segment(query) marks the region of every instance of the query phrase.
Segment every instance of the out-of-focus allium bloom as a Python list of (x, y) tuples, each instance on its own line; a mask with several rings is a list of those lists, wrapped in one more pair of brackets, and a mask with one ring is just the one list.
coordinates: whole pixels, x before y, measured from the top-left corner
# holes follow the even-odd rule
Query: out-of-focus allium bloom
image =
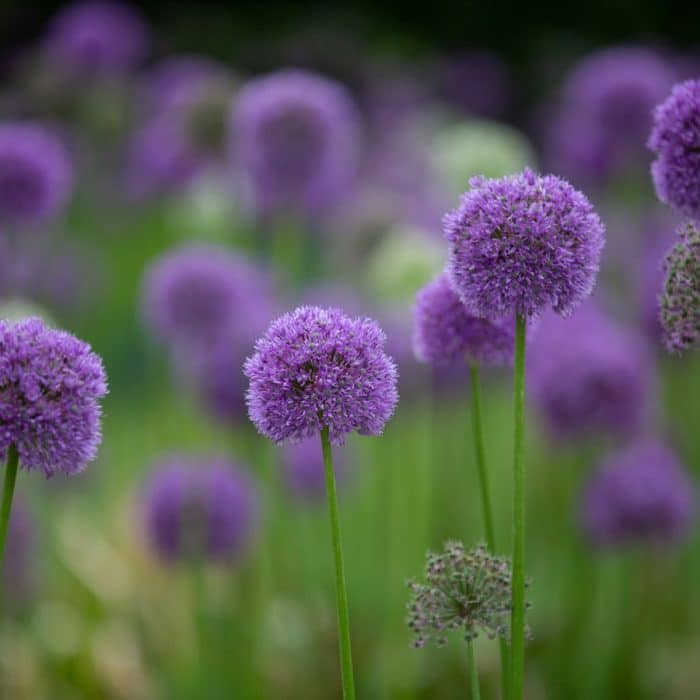
[(170, 251), (155, 261), (146, 273), (143, 294), (144, 317), (149, 328), (162, 339), (184, 349), (204, 348), (223, 337), (230, 331), (245, 329), (249, 321), (248, 311), (269, 297), (267, 281), (263, 273), (248, 261), (225, 248), (213, 246), (186, 246)]
[(220, 562), (234, 560), (244, 554), (254, 532), (258, 514), (257, 496), (253, 484), (246, 474), (224, 458), (198, 458), (181, 455), (172, 455), (163, 459), (152, 476), (145, 495), (145, 524), (148, 537), (154, 549), (163, 560), (172, 562), (189, 558), (196, 559), (201, 557)]
[(669, 352), (677, 352), (697, 346), (700, 341), (700, 230), (696, 223), (686, 223), (680, 232), (680, 241), (671, 249), (664, 263), (666, 278), (660, 300), (660, 319), (663, 331), (663, 341)]
[(234, 134), (232, 147), (251, 186), (255, 202), (262, 211), (290, 209), (307, 213), (318, 213), (336, 204), (347, 195), (355, 177), (360, 150), (359, 118), (351, 97), (341, 85), (320, 76), (298, 70), (284, 70), (249, 82), (240, 90), (234, 106)]
[(244, 371), (250, 382), (247, 398), (250, 418), (262, 434), (276, 442), (297, 441), (319, 434), (323, 428), (328, 427), (331, 443), (343, 444), (345, 435), (355, 431), (363, 435), (378, 435), (393, 413), (398, 399), (396, 366), (384, 351), (385, 335), (375, 322), (367, 318), (349, 318), (337, 309), (324, 309), (317, 307), (301, 307), (275, 320), (256, 344), (254, 354), (245, 362)]
[(514, 325), (512, 318), (501, 321), (493, 321), (470, 314), (450, 285), (447, 273), (442, 273), (418, 293), (414, 313), (413, 342), (415, 354), (419, 361), (434, 364), (450, 364), (465, 360), (481, 364), (492, 365), (508, 364), (512, 361), (514, 338)]
[(48, 478), (59, 472), (71, 475), (80, 471), (95, 458), (101, 438), (101, 409), (98, 401), (107, 394), (106, 376), (101, 360), (88, 345), (66, 332), (47, 328), (41, 320), (34, 318), (16, 323), (0, 321), (0, 421), (2, 425), (0, 436), (0, 460), (6, 460), (8, 448), (14, 444), (19, 455), (21, 466), (28, 470), (41, 469)]
[(408, 586), (412, 593), (408, 606), (408, 626), (415, 635), (414, 646), (421, 649), (431, 640), (439, 646), (447, 644), (449, 631), (461, 631), (466, 641), (475, 640), (483, 629), (490, 638), (509, 637), (511, 572), (509, 563), (506, 559), (490, 554), (483, 544), (467, 552), (461, 543), (447, 541), (442, 553), (428, 553), (425, 571), (426, 583), (409, 582)]
[(670, 96), (654, 111), (654, 124), (648, 143), (649, 147), (657, 156), (652, 165), (652, 176), (658, 197), (662, 201), (674, 207), (683, 214), (700, 220), (700, 80), (690, 80), (674, 86)]
[(32, 589), (34, 544), (35, 537), (34, 526), (31, 516), (21, 499), (15, 498), (12, 505), (3, 562), (3, 567), (0, 573), (2, 577), (2, 583), (6, 596), (5, 602), (12, 604), (26, 600)]
[(552, 175), (539, 176), (527, 168), (523, 173), (493, 180), (473, 178), (457, 209), (444, 217), (445, 236), (451, 247), (448, 269), (451, 283), (470, 313), (488, 318), (500, 318), (515, 314), (530, 317), (550, 308), (566, 316), (593, 290), (604, 243), (604, 226), (587, 198), (565, 181)]
[(440, 131), (435, 140), (433, 162), (436, 174), (450, 191), (456, 194), (463, 192), (467, 183), (473, 176), (502, 177), (510, 173), (520, 171), (528, 165), (532, 166), (536, 159), (532, 148), (524, 135), (512, 128), (496, 122), (480, 121), (471, 121), (452, 125)]
[(39, 223), (57, 214), (70, 194), (73, 176), (71, 163), (66, 150), (59, 139), (49, 129), (33, 124), (16, 122), (0, 124), (0, 222), (11, 225)]
[(387, 302), (402, 303), (412, 300), (416, 292), (444, 267), (446, 256), (443, 243), (421, 230), (410, 227), (397, 227), (386, 233), (373, 252), (367, 264), (367, 279), (369, 286), (379, 298)]
[(613, 455), (592, 478), (583, 495), (581, 518), (583, 528), (588, 538), (597, 545), (613, 547), (641, 541), (661, 545), (676, 542), (688, 532), (695, 510), (695, 489), (688, 476), (671, 450), (663, 444), (652, 440), (646, 440)]
[(51, 23), (46, 40), (47, 55), (54, 65), (70, 77), (106, 77), (123, 74), (135, 68), (145, 56), (148, 47), (149, 33), (144, 20), (140, 14), (131, 7), (107, 0), (83, 0), (75, 3), (61, 10)]
[(533, 400), (540, 410), (552, 435), (561, 440), (586, 437), (598, 434), (626, 435), (640, 430), (649, 416), (653, 389), (653, 369), (649, 350), (643, 339), (594, 308), (587, 305), (565, 321), (554, 316), (547, 317), (539, 326), (531, 347), (528, 369), (528, 380)]
[[(288, 444), (284, 446), (283, 459), (284, 479), (292, 494), (302, 500), (319, 500), (325, 497), (326, 490), (324, 465), (321, 447), (317, 439), (307, 439), (299, 443)], [(341, 450), (334, 455), (334, 467), (336, 479), (342, 480), (345, 475), (346, 467), (345, 452)]]

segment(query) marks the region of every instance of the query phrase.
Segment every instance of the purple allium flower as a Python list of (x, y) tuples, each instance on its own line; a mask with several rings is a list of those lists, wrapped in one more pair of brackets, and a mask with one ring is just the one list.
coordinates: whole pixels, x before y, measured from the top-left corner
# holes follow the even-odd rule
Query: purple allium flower
[(145, 525), (149, 539), (155, 551), (167, 562), (205, 555), (212, 561), (225, 561), (239, 558), (249, 545), (258, 517), (257, 495), (253, 484), (245, 473), (224, 458), (199, 458), (180, 455), (171, 455), (161, 460), (147, 487), (145, 499)]
[[(282, 463), (284, 471), (284, 479), (292, 494), (302, 500), (314, 500), (323, 499), (326, 493), (325, 472), (321, 447), (317, 439), (310, 438), (298, 443), (286, 444), (283, 449)], [(334, 468), (336, 481), (344, 479), (346, 467), (345, 453), (342, 449), (336, 451), (334, 455)]]
[(498, 365), (511, 363), (514, 341), (514, 324), (511, 319), (493, 321), (470, 314), (450, 285), (447, 274), (443, 272), (418, 293), (414, 314), (413, 343), (416, 356), (421, 362), (437, 364), (451, 364), (458, 361), (467, 361), (483, 364)]
[(30, 123), (0, 123), (0, 222), (10, 225), (27, 224), (41, 222), (57, 214), (69, 196), (72, 184), (72, 166), (66, 150), (59, 139), (49, 129)]
[(191, 349), (207, 347), (232, 331), (245, 329), (250, 322), (249, 312), (269, 298), (268, 284), (264, 274), (250, 262), (225, 248), (212, 246), (187, 246), (174, 249), (156, 260), (146, 273), (143, 295), (144, 314), (147, 325), (160, 338), (180, 348)]
[(670, 352), (677, 352), (696, 346), (700, 343), (700, 229), (698, 224), (686, 223), (680, 232), (680, 240), (667, 255), (664, 265), (666, 276), (660, 300), (660, 321), (662, 326), (664, 344)]
[(34, 523), (23, 501), (15, 496), (12, 505), (1, 573), (5, 594), (3, 602), (13, 603), (25, 601), (30, 595), (32, 587), (33, 562), (35, 533)]
[(682, 538), (687, 532), (693, 518), (695, 507), (694, 486), (671, 450), (658, 441), (646, 440), (611, 456), (597, 474), (593, 476), (584, 493), (581, 513), (582, 525), (589, 539), (595, 544), (614, 547), (638, 541), (651, 542), (657, 544), (670, 544)]
[(240, 90), (234, 108), (234, 149), (252, 188), (255, 202), (262, 211), (290, 209), (308, 213), (316, 213), (338, 203), (347, 193), (354, 179), (359, 155), (359, 117), (350, 96), (341, 85), (320, 76), (299, 70), (284, 70), (251, 81)]
[(646, 48), (623, 46), (596, 52), (586, 57), (573, 68), (566, 82), (560, 111), (552, 123), (550, 139), (554, 160), (567, 171), (585, 176), (604, 177), (626, 166), (636, 166), (645, 155), (644, 145), (651, 125), (653, 108), (667, 93), (673, 82), (673, 72), (661, 56)]
[(61, 471), (70, 475), (79, 472), (95, 458), (101, 438), (101, 409), (98, 401), (107, 394), (106, 376), (101, 360), (88, 345), (66, 332), (47, 328), (37, 317), (16, 323), (0, 321), (0, 433), (0, 460), (6, 461), (8, 448), (14, 444), (19, 455), (21, 466), (28, 470), (41, 469), (48, 478)]
[(658, 106), (654, 114), (654, 125), (647, 145), (657, 156), (652, 166), (652, 176), (658, 197), (662, 201), (674, 207), (683, 214), (700, 220), (700, 80), (691, 80), (676, 85), (667, 99)]
[(131, 7), (107, 0), (83, 0), (63, 8), (50, 24), (46, 41), (47, 54), (53, 65), (72, 77), (104, 77), (122, 74), (135, 68), (145, 56), (148, 47), (149, 33), (142, 16)]
[(539, 176), (527, 168), (523, 173), (493, 180), (472, 178), (458, 208), (446, 216), (444, 222), (445, 236), (451, 247), (448, 268), (451, 283), (470, 313), (488, 318), (500, 318), (515, 314), (530, 317), (550, 308), (563, 315), (568, 315), (593, 290), (604, 243), (604, 226), (586, 197), (562, 179), (551, 175)]
[(601, 434), (625, 435), (640, 430), (649, 416), (653, 391), (653, 377), (652, 360), (647, 346), (643, 339), (587, 304), (566, 321), (552, 315), (543, 320), (532, 343), (529, 355), (528, 378), (533, 400), (540, 410), (550, 432), (559, 439), (569, 439)]
[(444, 553), (428, 553), (425, 572), (426, 584), (410, 581), (408, 585), (412, 595), (408, 605), (408, 626), (415, 635), (414, 646), (421, 649), (429, 640), (441, 647), (448, 643), (448, 632), (460, 630), (467, 642), (476, 639), (482, 629), (491, 638), (509, 636), (509, 621), (511, 606), (511, 565), (506, 559), (491, 554), (483, 544), (467, 552), (460, 542), (446, 542)]
[(342, 444), (346, 434), (356, 431), (363, 435), (379, 435), (394, 411), (398, 399), (396, 366), (384, 351), (385, 335), (372, 319), (351, 319), (337, 309), (324, 309), (317, 307), (301, 307), (275, 320), (256, 344), (255, 353), (245, 362), (244, 371), (250, 382), (247, 398), (250, 418), (262, 434), (276, 442), (297, 441), (317, 435), (326, 426), (333, 444)]

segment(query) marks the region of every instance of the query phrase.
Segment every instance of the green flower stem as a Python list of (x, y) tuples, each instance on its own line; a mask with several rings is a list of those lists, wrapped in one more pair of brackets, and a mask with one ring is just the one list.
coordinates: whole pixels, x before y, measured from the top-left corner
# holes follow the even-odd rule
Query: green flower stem
[[(491, 553), (496, 554), (495, 528), (494, 528), (488, 475), (486, 467), (483, 435), (480, 378), (479, 364), (472, 362), (470, 366), (470, 378), (472, 398), (472, 413), (473, 435), (480, 493), (481, 497), (485, 536), (488, 548)], [(503, 696), (508, 698), (509, 676), (509, 648), (505, 639), (499, 638), (501, 665), (501, 679)]]
[(328, 428), (324, 427), (321, 432), (321, 438), (329, 511), (330, 524), (335, 566), (337, 609), (342, 684), (344, 700), (355, 700), (355, 694), (351, 647), (349, 617), (339, 521), (333, 460)]
[(525, 547), (525, 486), (524, 463), (524, 420), (525, 388), (524, 384), (526, 319), (521, 315), (517, 315), (515, 322), (515, 348), (513, 384), (514, 399), (514, 429), (513, 524), (512, 587), (511, 638), (511, 679), (510, 696), (511, 700), (522, 700), (524, 679), (525, 623), (525, 575), (524, 571)]
[(0, 566), (2, 565), (11, 509), (12, 502), (18, 467), (19, 459), (16, 448), (13, 443), (8, 449), (6, 468), (3, 490), (2, 501), (0, 508)]
[(468, 660), (469, 672), (471, 683), (471, 696), (472, 700), (480, 700), (480, 693), (478, 673), (478, 669), (475, 656), (473, 640), (467, 641), (468, 651)]

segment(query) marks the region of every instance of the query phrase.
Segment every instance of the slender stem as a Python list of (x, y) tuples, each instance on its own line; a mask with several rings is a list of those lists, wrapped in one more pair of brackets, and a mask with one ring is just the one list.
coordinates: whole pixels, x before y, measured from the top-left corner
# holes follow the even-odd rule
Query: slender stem
[(473, 641), (467, 641), (468, 653), (468, 660), (469, 672), (471, 683), (471, 696), (472, 700), (480, 700), (480, 691), (478, 673), (478, 669), (475, 656)]
[(349, 616), (342, 550), (334, 470), (333, 465), (332, 450), (329, 437), (329, 431), (326, 426), (321, 432), (321, 439), (328, 501), (331, 532), (335, 566), (337, 606), (337, 614), (339, 630), (339, 641), (343, 695), (344, 700), (355, 700), (355, 694), (351, 647)]
[[(472, 362), (470, 366), (470, 374), (472, 398), (472, 410), (473, 436), (475, 448), (475, 452), (484, 523), (484, 530), (488, 549), (494, 554), (496, 550), (495, 528), (494, 527), (488, 473), (486, 468), (482, 421), (480, 377), (479, 364)], [(509, 652), (508, 645), (505, 639), (499, 638), (501, 665), (501, 679), (503, 696), (508, 698), (509, 674)]]
[(512, 599), (511, 626), (511, 700), (521, 700), (523, 696), (524, 672), (525, 623), (525, 578), (524, 569), (525, 547), (525, 487), (524, 464), (524, 418), (525, 388), (524, 383), (526, 318), (517, 314), (515, 322), (514, 391), (514, 439), (513, 514)]
[(8, 448), (6, 468), (3, 490), (2, 501), (0, 508), (0, 566), (2, 565), (11, 509), (19, 461), (18, 454), (14, 443)]

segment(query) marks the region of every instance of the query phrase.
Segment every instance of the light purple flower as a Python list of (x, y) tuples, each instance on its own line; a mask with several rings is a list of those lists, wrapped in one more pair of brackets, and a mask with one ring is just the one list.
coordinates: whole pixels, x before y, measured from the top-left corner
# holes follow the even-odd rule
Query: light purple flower
[(6, 461), (8, 448), (15, 444), (22, 465), (26, 470), (41, 469), (47, 477), (62, 472), (70, 475), (79, 472), (95, 458), (101, 438), (101, 409), (98, 401), (107, 394), (106, 376), (101, 360), (88, 345), (66, 332), (47, 328), (41, 320), (34, 318), (16, 323), (0, 321), (0, 450), (0, 461)]
[[(298, 443), (284, 444), (282, 456), (282, 465), (284, 472), (284, 480), (292, 494), (299, 499), (307, 501), (323, 500), (326, 494), (325, 473), (322, 451), (320, 441), (316, 438), (310, 438)], [(336, 480), (342, 482), (346, 474), (347, 462), (344, 450), (340, 449), (334, 452), (334, 469)]]
[(143, 17), (132, 7), (108, 0), (83, 0), (65, 7), (56, 15), (48, 29), (46, 41), (46, 52), (51, 65), (72, 77), (106, 77), (123, 74), (136, 68), (145, 56), (149, 41), (149, 33)]
[(3, 603), (12, 606), (26, 602), (31, 596), (34, 586), (35, 529), (33, 520), (22, 499), (15, 497), (13, 500), (2, 567), (0, 571), (4, 595)]
[(679, 210), (682, 214), (700, 220), (700, 80), (689, 80), (675, 86), (670, 95), (654, 112), (654, 124), (648, 143), (649, 148), (656, 154), (656, 159), (652, 165), (652, 176), (659, 199)]
[(250, 382), (247, 398), (250, 418), (262, 434), (276, 442), (297, 441), (317, 435), (327, 426), (333, 444), (343, 444), (345, 435), (355, 431), (363, 435), (378, 435), (393, 413), (398, 399), (396, 366), (384, 351), (385, 335), (372, 319), (351, 319), (337, 309), (324, 309), (317, 307), (301, 307), (275, 320), (256, 344), (255, 352), (245, 363), (244, 371)]
[(73, 179), (72, 166), (67, 152), (59, 138), (47, 128), (32, 123), (6, 122), (0, 125), (0, 221), (9, 227), (43, 222), (59, 213), (70, 193)]
[(604, 241), (604, 226), (586, 197), (565, 181), (552, 175), (539, 176), (527, 168), (523, 173), (498, 179), (471, 178), (469, 190), (462, 196), (460, 206), (444, 218), (445, 237), (450, 244), (449, 276), (453, 287), (470, 313), (488, 318), (501, 318), (515, 314), (530, 317), (549, 309), (566, 316), (591, 293), (595, 282)]
[(217, 562), (234, 560), (241, 557), (250, 544), (258, 519), (257, 495), (253, 483), (241, 469), (224, 458), (212, 457), (197, 457), (174, 454), (160, 460), (145, 491), (145, 527), (152, 547), (163, 560), (171, 562), (202, 557)]
[(255, 203), (262, 212), (289, 210), (309, 214), (318, 213), (336, 204), (347, 195), (355, 177), (359, 153), (359, 118), (351, 97), (341, 85), (320, 76), (300, 70), (283, 70), (251, 81), (242, 87), (234, 104), (232, 148), (250, 185)]
[(514, 323), (512, 318), (493, 321), (470, 314), (451, 286), (447, 274), (443, 272), (418, 293), (414, 314), (413, 342), (415, 354), (419, 361), (436, 364), (449, 364), (466, 361), (489, 365), (509, 364), (512, 360), (514, 340)]
[(563, 320), (552, 315), (542, 321), (532, 342), (529, 354), (528, 380), (533, 402), (539, 409), (551, 434), (561, 440), (593, 437), (608, 434), (616, 436), (632, 434), (642, 429), (649, 417), (653, 396), (653, 367), (650, 352), (642, 337), (613, 320), (591, 305), (585, 305), (569, 319)]
[(594, 544), (611, 547), (640, 542), (662, 545), (674, 544), (687, 534), (695, 512), (695, 488), (674, 454), (668, 447), (658, 441), (646, 440), (633, 445), (610, 457), (590, 481), (583, 495), (581, 518), (585, 533)]

